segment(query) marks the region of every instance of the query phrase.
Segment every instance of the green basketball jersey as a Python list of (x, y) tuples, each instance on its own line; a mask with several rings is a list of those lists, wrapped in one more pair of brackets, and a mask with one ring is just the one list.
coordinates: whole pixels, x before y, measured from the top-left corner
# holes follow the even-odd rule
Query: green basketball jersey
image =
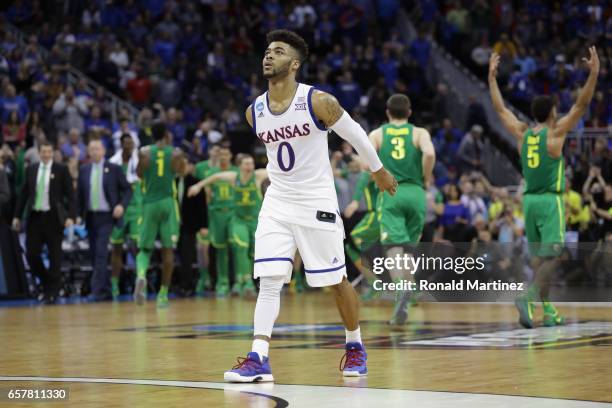
[(398, 183), (408, 183), (423, 186), (422, 154), (421, 150), (416, 148), (413, 143), (413, 134), (414, 126), (409, 123), (402, 125), (397, 125), (387, 124), (382, 126), (383, 136), (379, 154), (381, 160), (385, 168), (397, 179)]
[(365, 197), (366, 211), (374, 211), (376, 207), (376, 202), (379, 191), (369, 172), (362, 172), (358, 180), (356, 185), (354, 194), (352, 199), (356, 201), (360, 201), (363, 195)]
[(256, 183), (254, 173), (252, 176), (247, 182), (243, 184), (240, 179), (240, 174), (238, 174), (234, 188), (235, 213), (239, 218), (248, 219), (256, 219), (260, 210), (262, 202), (262, 194)]
[(196, 164), (195, 169), (195, 177), (201, 180), (207, 177), (209, 171), (211, 167), (210, 162), (210, 160), (205, 160)]
[(525, 193), (531, 194), (554, 193), (563, 193), (565, 186), (564, 160), (562, 155), (556, 159), (551, 157), (548, 153), (547, 146), (548, 128), (543, 128), (535, 133), (530, 127), (525, 132), (521, 149), (521, 157), (522, 173), (525, 180)]
[[(212, 191), (212, 196), (209, 203), (209, 209), (234, 209), (234, 187), (231, 183), (224, 181), (220, 181), (212, 184), (210, 187)], [(206, 173), (206, 177), (208, 177), (219, 172), (226, 171), (233, 171), (238, 172), (238, 168), (236, 166), (232, 166), (228, 169), (224, 170), (218, 167), (211, 167)]]
[(152, 145), (150, 149), (150, 154), (151, 162), (149, 167), (145, 170), (143, 178), (143, 203), (152, 203), (170, 197), (174, 197), (174, 182), (175, 174), (171, 167), (173, 149), (170, 145), (160, 148), (156, 145)]
[[(132, 192), (132, 196), (130, 202), (126, 211), (135, 210), (139, 209), (142, 203), (142, 186), (140, 181), (135, 181), (137, 182), (131, 183)], [(128, 165), (124, 163), (121, 166), (123, 171), (125, 175), (127, 175), (128, 169)]]

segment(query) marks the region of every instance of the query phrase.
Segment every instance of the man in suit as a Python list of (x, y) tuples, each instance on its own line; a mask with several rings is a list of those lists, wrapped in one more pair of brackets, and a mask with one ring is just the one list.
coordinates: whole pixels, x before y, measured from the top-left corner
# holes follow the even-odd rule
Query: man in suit
[(105, 149), (101, 140), (91, 140), (88, 145), (88, 152), (91, 162), (82, 166), (79, 173), (78, 188), (78, 201), (79, 215), (84, 219), (88, 232), (93, 270), (91, 284), (93, 301), (110, 299), (110, 276), (108, 268), (108, 248), (110, 235), (114, 225), (121, 222), (124, 212), (130, 201), (132, 193), (131, 188), (120, 166), (109, 162), (105, 160)]
[[(39, 145), (40, 162), (27, 167), (25, 182), (18, 200), (13, 221), (13, 228), (18, 232), (21, 228), (22, 216), (28, 219), (26, 230), (26, 256), (32, 272), (41, 278), (44, 291), (43, 302), (49, 304), (55, 303), (61, 284), (61, 266), (63, 229), (72, 226), (75, 215), (75, 200), (72, 182), (67, 166), (53, 161), (54, 150), (52, 144), (46, 141)], [(48, 271), (44, 267), (41, 257), (43, 244), (47, 246), (49, 255), (50, 267)]]
[(193, 292), (194, 281), (193, 264), (196, 259), (196, 235), (199, 231), (202, 235), (207, 235), (207, 222), (206, 199), (204, 191), (193, 197), (188, 197), (187, 193), (190, 187), (200, 181), (193, 175), (194, 167), (185, 156), (183, 159), (185, 163), (182, 171), (175, 180), (177, 194), (177, 198), (180, 210), (180, 234), (178, 244), (178, 250), (181, 261), (180, 272), (180, 294), (183, 296), (190, 296)]

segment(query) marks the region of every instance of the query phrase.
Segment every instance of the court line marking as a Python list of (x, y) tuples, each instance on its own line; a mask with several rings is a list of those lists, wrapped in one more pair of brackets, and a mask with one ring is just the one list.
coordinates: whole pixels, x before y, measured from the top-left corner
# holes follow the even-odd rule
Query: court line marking
[(0, 376), (0, 381), (58, 382), (144, 385), (221, 390), (228, 392), (240, 392), (269, 398), (277, 402), (277, 407), (286, 407), (293, 403), (297, 406), (312, 405), (337, 408), (339, 406), (368, 407), (385, 400), (385, 406), (394, 407), (405, 407), (408, 402), (424, 407), (452, 406), (458, 408), (476, 408), (493, 406), (511, 408), (521, 407), (546, 408), (579, 408), (612, 407), (611, 403), (570, 399), (529, 396), (460, 392), (392, 389), (384, 388), (370, 388), (358, 385), (366, 383), (367, 378), (346, 379), (347, 386), (301, 385), (267, 383), (257, 384), (236, 384), (199, 381), (105, 378), (75, 377), (9, 376)]

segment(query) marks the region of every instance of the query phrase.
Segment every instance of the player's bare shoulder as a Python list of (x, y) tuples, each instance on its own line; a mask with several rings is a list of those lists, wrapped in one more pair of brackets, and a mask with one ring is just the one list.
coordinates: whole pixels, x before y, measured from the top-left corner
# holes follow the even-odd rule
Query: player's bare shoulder
[(245, 112), (245, 117), (250, 127), (253, 127), (253, 113), (252, 108), (253, 110), (253, 104), (249, 104)]
[(311, 101), (313, 110), (316, 117), (319, 120), (328, 128), (337, 122), (344, 113), (343, 109), (336, 98), (330, 94), (322, 91), (314, 90)]

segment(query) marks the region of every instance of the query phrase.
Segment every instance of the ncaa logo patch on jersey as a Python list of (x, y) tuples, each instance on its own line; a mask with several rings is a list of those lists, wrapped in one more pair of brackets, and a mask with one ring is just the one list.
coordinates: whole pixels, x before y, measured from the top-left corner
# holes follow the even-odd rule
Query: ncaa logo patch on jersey
[(264, 107), (264, 103), (262, 102), (258, 102), (256, 106), (256, 110), (259, 112), (263, 111)]

